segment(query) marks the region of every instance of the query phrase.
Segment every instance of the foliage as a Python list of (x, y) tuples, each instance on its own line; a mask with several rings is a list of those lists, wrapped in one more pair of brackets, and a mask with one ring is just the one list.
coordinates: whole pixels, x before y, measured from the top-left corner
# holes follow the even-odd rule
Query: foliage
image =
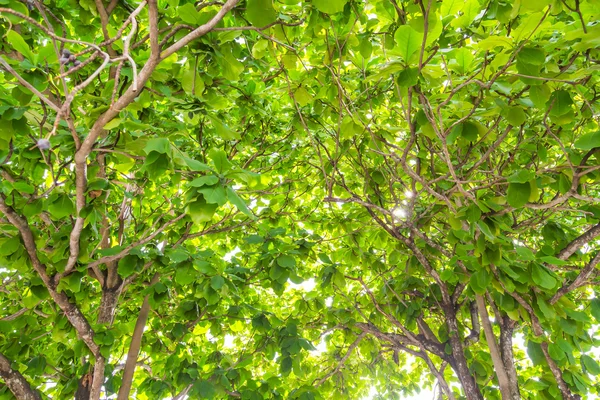
[(207, 398), (278, 399), (361, 398), (370, 393), (386, 399), (433, 389), (448, 399), (574, 399), (599, 393), (596, 329), (600, 316), (597, 296), (600, 224), (599, 0), (462, 1), (258, 0), (215, 2), (95, 0), (0, 0), (0, 117), (0, 276), (2, 280), (0, 334), (0, 398), (72, 398)]

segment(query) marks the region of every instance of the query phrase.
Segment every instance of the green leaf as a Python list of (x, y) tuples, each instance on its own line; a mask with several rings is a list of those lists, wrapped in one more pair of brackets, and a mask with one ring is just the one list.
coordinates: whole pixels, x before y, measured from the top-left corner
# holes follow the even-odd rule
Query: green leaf
[(244, 64), (239, 61), (231, 52), (232, 51), (223, 49), (223, 52), (221, 56), (217, 58), (217, 62), (218, 62), (221, 68), (222, 73), (225, 78), (230, 81), (237, 81), (244, 70)]
[(506, 199), (509, 205), (515, 208), (520, 208), (527, 204), (531, 193), (531, 187), (529, 183), (509, 183), (507, 191), (507, 195)]
[(190, 185), (194, 187), (210, 186), (215, 184), (219, 182), (219, 178), (216, 176), (212, 175), (209, 175), (205, 176), (199, 177), (190, 182)]
[(552, 289), (556, 286), (557, 282), (556, 280), (546, 268), (542, 266), (537, 264), (532, 264), (532, 276), (533, 282), (539, 286), (545, 289)]
[(196, 271), (188, 265), (184, 265), (177, 268), (175, 276), (175, 282), (183, 286), (188, 285), (195, 281), (197, 277)]
[(450, 24), (454, 27), (465, 27), (472, 23), (478, 15), (481, 9), (481, 5), (479, 4), (478, 0), (466, 0), (460, 4), (461, 17), (456, 18), (452, 19)]
[(545, 60), (545, 52), (541, 49), (529, 47), (523, 47), (517, 55), (517, 59), (522, 62), (533, 65), (537, 65), (540, 66), (544, 64)]
[(405, 62), (409, 63), (408, 62), (413, 54), (418, 50), (420, 50), (422, 43), (423, 35), (408, 25), (401, 25), (396, 31), (394, 36), (399, 54), (401, 55)]
[(574, 146), (575, 148), (583, 150), (590, 150), (595, 148), (600, 147), (600, 131), (593, 132), (587, 133), (581, 136), (575, 141)]
[(544, 262), (547, 263), (560, 266), (561, 265), (568, 265), (571, 263), (570, 262), (562, 260), (556, 257), (552, 256), (541, 256), (543, 257), (539, 257), (539, 260)]
[(265, 56), (266, 55), (269, 44), (268, 40), (262, 39), (260, 40), (259, 40), (253, 45), (251, 53), (254, 58), (259, 59)]
[(270, 24), (276, 21), (277, 17), (277, 13), (273, 7), (272, 0), (248, 0), (246, 4), (246, 17), (251, 24), (258, 27), (262, 27)]
[(204, 198), (201, 196), (194, 201), (188, 204), (186, 208), (186, 211), (190, 216), (194, 222), (199, 224), (205, 222), (207, 222), (211, 220), (218, 207), (218, 204), (210, 204), (206, 202)]
[(73, 293), (77, 293), (81, 291), (81, 283), (83, 278), (83, 274), (79, 271), (75, 271), (69, 275), (61, 281), (61, 284), (64, 284), (63, 289), (66, 288), (73, 292)]
[(250, 217), (254, 218), (254, 216), (245, 203), (231, 187), (227, 187), (226, 190), (228, 200), (234, 205), (235, 205), (238, 210)]
[(149, 154), (153, 151), (162, 154), (169, 154), (171, 150), (171, 145), (168, 139), (164, 138), (153, 138), (148, 141), (144, 149), (145, 153)]
[(211, 287), (216, 290), (218, 290), (222, 288), (225, 283), (225, 281), (223, 277), (218, 275), (211, 277)]
[(593, 375), (599, 375), (600, 373), (600, 366), (593, 358), (588, 355), (585, 354), (581, 356), (581, 363), (585, 368), (585, 370), (589, 373)]
[(226, 153), (223, 150), (212, 148), (209, 153), (209, 157), (213, 162), (218, 173), (222, 173), (227, 172), (232, 166), (227, 157)]
[(204, 186), (197, 191), (200, 193), (202, 193), (207, 203), (214, 203), (220, 206), (226, 203), (227, 201), (226, 193), (224, 187), (220, 185), (214, 185), (212, 186)]
[(177, 8), (177, 13), (180, 18), (184, 23), (194, 25), (198, 25), (200, 22), (200, 16), (199, 12), (195, 9), (194, 3), (187, 3), (183, 5), (178, 7)]
[(236, 140), (240, 139), (240, 134), (233, 130), (213, 116), (207, 115), (208, 119), (210, 120), (216, 131), (218, 136), (226, 140)]
[(14, 189), (18, 191), (20, 193), (33, 194), (35, 190), (35, 188), (25, 182), (20, 181), (18, 182), (14, 182), (13, 185)]
[(492, 279), (492, 275), (484, 268), (483, 268), (471, 275), (470, 280), (470, 286), (473, 291), (478, 294), (484, 294), (490, 284)]
[(289, 357), (283, 357), (280, 363), (280, 373), (284, 375), (288, 375), (292, 368), (292, 359)]
[(119, 127), (123, 122), (124, 121), (120, 118), (114, 118), (114, 119), (110, 121), (105, 125), (103, 129), (108, 130), (110, 130)]
[(21, 246), (21, 242), (19, 236), (15, 236), (10, 238), (0, 238), (0, 256), (8, 256), (16, 252)]
[(419, 73), (418, 68), (407, 68), (399, 73), (397, 81), (400, 87), (410, 87), (416, 85), (418, 81)]
[(590, 303), (591, 312), (592, 316), (596, 319), (596, 321), (600, 323), (600, 299), (596, 298), (594, 298)]
[(292, 257), (288, 255), (282, 255), (278, 257), (277, 258), (277, 264), (285, 268), (294, 268), (296, 265), (295, 259)]
[(189, 259), (190, 255), (186, 250), (180, 247), (176, 247), (178, 248), (171, 248), (166, 250), (165, 255), (170, 258), (169, 259), (175, 263), (179, 263), (185, 261)]
[(562, 172), (559, 176), (558, 188), (560, 193), (562, 194), (566, 194), (567, 192), (571, 190), (572, 183), (570, 178), (563, 173)]
[(552, 93), (548, 102), (548, 106), (551, 107), (550, 114), (552, 116), (562, 116), (572, 111), (572, 107), (573, 103), (570, 93), (564, 90), (559, 90)]
[(48, 205), (48, 210), (53, 217), (57, 219), (61, 219), (75, 214), (75, 207), (73, 201), (65, 194), (61, 194), (55, 201)]
[(528, 248), (524, 247), (516, 247), (515, 249), (518, 255), (519, 255), (519, 259), (525, 261), (531, 261), (535, 260), (535, 256), (533, 252)]
[(551, 321), (556, 317), (556, 314), (551, 305), (546, 302), (542, 297), (538, 295), (537, 298), (537, 304), (546, 320)]
[(532, 341), (528, 340), (526, 345), (528, 354), (534, 365), (545, 365), (546, 363), (545, 357), (541, 348), (540, 344)]
[(198, 71), (196, 71), (191, 68), (185, 70), (182, 74), (181, 79), (181, 83), (182, 87), (187, 94), (192, 95), (197, 97), (201, 97), (204, 91), (205, 86), (203, 80)]
[(526, 120), (527, 116), (522, 108), (518, 106), (514, 106), (508, 108), (505, 113), (505, 117), (508, 122), (509, 123), (514, 126), (519, 126), (523, 124)]
[(478, 125), (469, 121), (465, 121), (462, 125), (462, 129), (461, 134), (464, 139), (470, 142), (474, 142), (478, 139), (479, 133), (479, 129)]
[(127, 255), (120, 260), (119, 259), (118, 266), (118, 272), (121, 277), (127, 277), (133, 274), (137, 270), (140, 265), (140, 260), (137, 256), (133, 255)]
[(32, 309), (37, 306), (40, 300), (35, 296), (34, 295), (30, 289), (31, 288), (26, 288), (23, 293), (21, 299), (22, 302), (24, 306), (30, 309)]
[(196, 160), (191, 159), (186, 157), (183, 157), (183, 159), (186, 164), (191, 170), (199, 172), (209, 171), (211, 170), (209, 166)]
[(24, 56), (30, 61), (35, 64), (36, 58), (28, 45), (19, 33), (11, 29), (6, 35), (6, 40), (13, 48), (19, 52)]
[(449, 68), (450, 68), (456, 71), (460, 74), (466, 74), (469, 72), (474, 59), (473, 55), (470, 49), (463, 47), (453, 51), (450, 59)]
[(530, 87), (529, 92), (529, 96), (531, 100), (537, 108), (546, 110), (546, 104), (550, 98), (551, 94), (550, 90), (547, 85), (543, 84), (541, 85), (535, 85)]
[(537, 27), (545, 16), (542, 12), (538, 12), (527, 15), (527, 17), (521, 19), (519, 26), (511, 31), (511, 35), (516, 43), (527, 38), (530, 35), (537, 30), (538, 32), (541, 28)]
[(215, 386), (209, 381), (205, 380), (201, 380), (194, 383), (190, 392), (195, 398), (206, 399), (213, 399), (216, 394)]
[(348, 0), (313, 0), (313, 5), (320, 11), (327, 14), (335, 14), (343, 11), (344, 7)]
[(535, 174), (532, 172), (528, 170), (523, 169), (519, 169), (519, 170), (515, 172), (506, 179), (510, 183), (527, 183), (533, 179), (535, 178)]
[(313, 98), (304, 87), (299, 87), (294, 93), (294, 97), (295, 99), (301, 107), (305, 106), (311, 102), (312, 102)]

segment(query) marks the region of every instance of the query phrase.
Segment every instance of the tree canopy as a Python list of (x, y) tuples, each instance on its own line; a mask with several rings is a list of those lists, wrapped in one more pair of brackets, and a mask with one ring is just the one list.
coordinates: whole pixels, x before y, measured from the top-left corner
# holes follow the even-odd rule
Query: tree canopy
[(35, 399), (224, 399), (392, 399), (432, 390), (439, 399), (590, 399), (600, 392), (598, 355), (600, 232), (600, 0), (311, 0), (239, 0), (190, 2), (185, 0), (0, 0), (0, 367), (0, 398)]

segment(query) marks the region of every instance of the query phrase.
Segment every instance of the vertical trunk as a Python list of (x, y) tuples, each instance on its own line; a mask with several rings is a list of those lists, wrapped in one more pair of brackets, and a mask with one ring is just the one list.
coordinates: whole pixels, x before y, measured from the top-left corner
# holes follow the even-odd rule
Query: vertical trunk
[[(118, 400), (126, 400), (130, 398), (130, 393), (136, 365), (141, 345), (143, 333), (144, 331), (150, 310), (149, 295), (146, 295), (143, 301), (134, 330), (128, 352), (121, 386), (118, 393)], [(155, 274), (149, 285), (153, 285), (158, 282), (159, 275)]]
[(104, 357), (98, 354), (96, 357), (93, 374), (93, 378), (90, 393), (90, 400), (100, 400), (101, 391), (103, 384), (104, 380), (105, 362)]
[(502, 359), (509, 381), (512, 399), (512, 400), (516, 400), (520, 399), (520, 394), (517, 374), (514, 362), (514, 358), (512, 346), (512, 340), (515, 322), (507, 316), (499, 316), (501, 320), (500, 326), (501, 330), (500, 337), (500, 350)]
[(513, 400), (512, 397), (509, 380), (498, 346), (496, 339), (487, 311), (487, 307), (484, 298), (480, 295), (476, 295), (476, 299), (479, 315), (480, 315), (486, 339), (498, 381), (501, 394), (503, 400)]
[[(116, 270), (116, 263), (111, 263), (115, 265), (107, 265), (108, 271), (102, 293), (101, 301), (97, 319), (98, 324), (112, 325), (116, 308), (119, 298), (121, 281), (118, 277), (110, 279), (111, 271), (115, 274), (117, 273), (111, 270)], [(104, 382), (105, 360), (99, 353), (95, 355), (95, 363), (92, 371), (81, 378), (79, 383), (79, 387), (75, 397), (78, 400), (98, 400), (101, 394), (101, 390)]]
[(77, 390), (74, 397), (75, 400), (90, 400), (90, 395), (93, 377), (92, 373), (87, 373), (81, 377), (79, 381)]
[(102, 296), (101, 301), (97, 322), (101, 324), (110, 325), (112, 324), (116, 307), (119, 297), (119, 293), (118, 288), (104, 288), (102, 292)]
[(455, 313), (453, 305), (444, 305), (446, 324), (448, 328), (449, 332), (450, 343), (452, 350), (454, 365), (452, 365), (460, 381), (467, 400), (483, 400), (483, 397), (475, 380), (469, 369), (464, 353), (462, 341), (459, 332)]
[[(101, 302), (97, 322), (106, 325), (112, 325), (114, 314), (119, 297), (120, 292), (118, 286), (114, 287), (103, 287)], [(104, 381), (105, 360), (99, 353), (96, 357), (93, 373), (93, 377), (90, 389), (89, 396), (89, 400), (99, 400), (101, 393), (101, 389), (103, 385)]]

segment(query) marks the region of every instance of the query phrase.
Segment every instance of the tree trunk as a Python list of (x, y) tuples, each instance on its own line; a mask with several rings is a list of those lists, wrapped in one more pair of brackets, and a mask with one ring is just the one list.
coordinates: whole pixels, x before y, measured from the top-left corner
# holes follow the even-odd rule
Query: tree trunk
[[(98, 400), (101, 394), (101, 390), (104, 382), (105, 360), (100, 354), (96, 354), (95, 364), (92, 371), (85, 375), (80, 379), (78, 389), (74, 399), (78, 400)], [(107, 279), (102, 291), (101, 301), (97, 319), (97, 323), (111, 326), (113, 321), (114, 315), (120, 294), (120, 286), (121, 282), (119, 278), (111, 282), (115, 286), (107, 287), (109, 280)]]
[(498, 381), (501, 394), (503, 400), (514, 400), (512, 394), (510, 382), (508, 376), (496, 339), (489, 317), (485, 300), (481, 295), (476, 295), (476, 299), (479, 315), (480, 315), (484, 332)]
[(114, 315), (120, 294), (117, 288), (104, 288), (102, 292), (102, 296), (101, 301), (97, 322), (100, 324), (111, 325), (113, 321)]
[(467, 400), (483, 400), (483, 397), (475, 380), (469, 369), (464, 353), (462, 341), (459, 332), (455, 312), (452, 304), (444, 305), (446, 324), (448, 328), (451, 348), (453, 357), (454, 365), (452, 365), (460, 381)]
[[(122, 384), (118, 393), (118, 400), (127, 400), (129, 397), (140, 348), (141, 346), (142, 338), (150, 310), (149, 295), (146, 295), (140, 309), (132, 337), (123, 374)], [(155, 274), (150, 283), (151, 286), (158, 282), (159, 275)]]
[(74, 399), (77, 400), (90, 400), (90, 395), (93, 377), (93, 375), (91, 372), (82, 376), (79, 381), (78, 386)]
[(501, 355), (509, 381), (512, 399), (513, 400), (518, 400), (521, 398), (519, 388), (518, 379), (514, 362), (514, 358), (512, 346), (512, 340), (515, 321), (511, 320), (508, 316), (498, 316), (501, 318), (500, 325), (500, 349)]

